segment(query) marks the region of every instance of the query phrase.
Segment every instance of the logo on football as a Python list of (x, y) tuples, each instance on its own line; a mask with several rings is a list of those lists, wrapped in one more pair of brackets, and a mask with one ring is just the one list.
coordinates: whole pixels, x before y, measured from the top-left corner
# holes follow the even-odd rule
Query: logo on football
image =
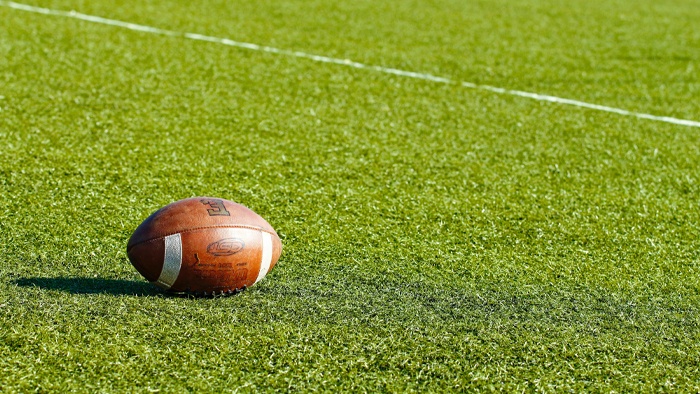
[(170, 291), (203, 295), (230, 294), (251, 286), (264, 278), (278, 261), (282, 248), (280, 238), (270, 224), (257, 214), (244, 206), (228, 200), (208, 197), (199, 197), (177, 201), (158, 210), (137, 227), (127, 244), (127, 254), (131, 263), (147, 280)]
[(207, 247), (207, 252), (212, 255), (217, 256), (229, 256), (238, 253), (246, 246), (243, 240), (236, 238), (226, 238), (228, 239), (223, 239), (210, 244)]

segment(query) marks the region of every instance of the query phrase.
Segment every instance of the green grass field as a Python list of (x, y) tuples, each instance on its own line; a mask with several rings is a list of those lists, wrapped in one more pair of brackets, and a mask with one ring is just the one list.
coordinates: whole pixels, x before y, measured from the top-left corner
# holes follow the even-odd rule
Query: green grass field
[[(700, 129), (465, 87), (466, 82), (556, 96), (643, 113), (700, 121), (700, 5), (697, 0), (615, 0), (253, 1), (140, 1), (28, 0), (30, 5), (87, 14), (184, 33), (188, 32), (444, 77), (458, 83), (446, 84), (284, 55), (133, 30), (61, 16), (24, 11), (0, 4), (0, 392), (257, 392), (261, 391), (384, 392), (532, 391), (551, 392), (700, 392)], [(203, 194), (238, 201), (264, 216), (279, 232), (285, 249), (277, 266), (261, 283), (234, 297), (198, 299), (169, 296), (144, 280), (129, 263), (125, 249), (130, 234), (151, 212), (173, 201)]]

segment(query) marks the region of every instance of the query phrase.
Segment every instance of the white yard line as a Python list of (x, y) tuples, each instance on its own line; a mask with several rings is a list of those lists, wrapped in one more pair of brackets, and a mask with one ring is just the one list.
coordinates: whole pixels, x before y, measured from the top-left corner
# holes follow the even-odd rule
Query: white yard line
[(469, 88), (489, 91), (495, 93), (523, 97), (536, 100), (568, 105), (645, 119), (692, 127), (700, 127), (700, 122), (665, 116), (660, 116), (637, 112), (601, 105), (547, 95), (466, 82), (462, 82), (434, 75), (360, 63), (345, 59), (341, 59), (282, 49), (250, 43), (236, 41), (229, 39), (209, 36), (193, 33), (186, 33), (168, 30), (90, 15), (84, 14), (74, 11), (66, 11), (43, 8), (8, 1), (0, 0), (0, 6), (41, 14), (67, 17), (97, 23), (125, 28), (148, 33), (216, 43), (240, 48), (308, 59), (315, 61), (371, 70), (390, 74), (448, 84), (456, 84)]

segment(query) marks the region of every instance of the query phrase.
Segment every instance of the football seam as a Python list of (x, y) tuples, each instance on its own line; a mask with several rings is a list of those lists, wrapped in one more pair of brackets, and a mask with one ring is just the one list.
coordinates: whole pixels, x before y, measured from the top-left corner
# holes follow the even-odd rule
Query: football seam
[(157, 237), (138, 242), (131, 245), (127, 248), (127, 253), (135, 247), (144, 244), (154, 242), (173, 234), (179, 234), (197, 231), (207, 229), (226, 228), (230, 228), (234, 229), (239, 228), (245, 229), (256, 230), (268, 233), (278, 238), (279, 241), (279, 236), (274, 232), (269, 231), (260, 227), (248, 225), (211, 225), (209, 226), (202, 226), (164, 234)]

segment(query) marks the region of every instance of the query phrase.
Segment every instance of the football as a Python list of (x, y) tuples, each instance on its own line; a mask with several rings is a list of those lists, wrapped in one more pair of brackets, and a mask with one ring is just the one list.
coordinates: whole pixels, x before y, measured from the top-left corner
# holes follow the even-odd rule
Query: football
[(275, 265), (279, 258), (282, 250), (281, 240), (271, 225), (256, 213), (240, 204), (219, 198), (205, 197), (195, 197), (174, 202), (156, 211), (137, 227), (127, 243), (127, 255), (133, 266), (149, 281), (169, 291), (205, 295), (233, 294), (251, 286), (265, 277)]

